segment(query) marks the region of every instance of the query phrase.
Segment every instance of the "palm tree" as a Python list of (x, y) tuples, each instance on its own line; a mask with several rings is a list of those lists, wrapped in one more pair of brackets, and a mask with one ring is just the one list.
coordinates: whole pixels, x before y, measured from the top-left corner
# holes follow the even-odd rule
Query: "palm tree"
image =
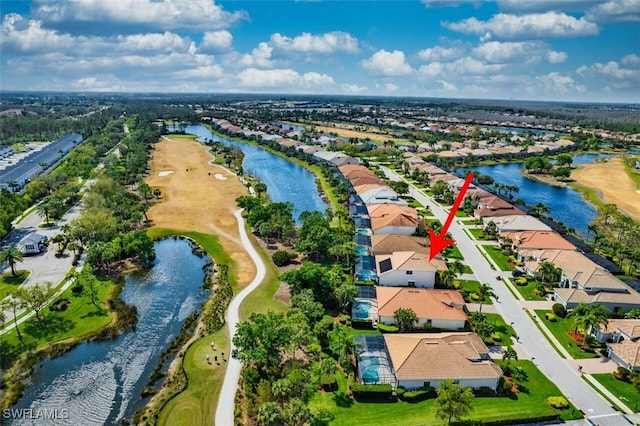
[(514, 350), (512, 346), (507, 346), (502, 352), (502, 358), (506, 365), (507, 369), (511, 370), (510, 369), (510, 365), (512, 359), (516, 361), (518, 360), (518, 356), (516, 351)]
[(12, 246), (10, 246), (0, 251), (0, 264), (4, 263), (8, 263), (11, 268), (12, 275), (17, 277), (17, 272), (15, 268), (16, 262), (23, 262), (23, 256), (22, 252), (18, 249)]
[(547, 213), (550, 211), (549, 207), (543, 203), (542, 202), (538, 202), (537, 204), (532, 207), (533, 212), (538, 216), (542, 217)]
[(448, 266), (449, 270), (453, 272), (456, 276), (458, 276), (464, 273), (465, 268), (463, 264), (459, 260), (455, 260), (453, 263)]
[(559, 276), (561, 272), (558, 267), (557, 269), (551, 262), (542, 261), (539, 267), (539, 271), (542, 281), (550, 284), (555, 281), (559, 281), (560, 277)]
[(282, 424), (282, 415), (278, 406), (275, 402), (266, 402), (259, 408), (258, 412), (257, 421), (260, 426), (277, 426)]
[(568, 314), (574, 317), (574, 330), (577, 330), (579, 327), (584, 329), (582, 346), (584, 346), (586, 342), (586, 337), (591, 328), (599, 328), (608, 324), (609, 311), (603, 304), (589, 304), (581, 303)]
[(480, 302), (479, 311), (481, 314), (482, 310), (483, 303), (486, 297), (492, 297), (496, 299), (498, 298), (491, 286), (487, 283), (481, 283), (478, 289), (478, 294), (480, 297)]
[(0, 302), (0, 310), (11, 310), (13, 315), (14, 323), (18, 338), (19, 338), (20, 342), (24, 344), (22, 335), (19, 329), (17, 319), (17, 311), (25, 307), (25, 303), (19, 298), (13, 294)]

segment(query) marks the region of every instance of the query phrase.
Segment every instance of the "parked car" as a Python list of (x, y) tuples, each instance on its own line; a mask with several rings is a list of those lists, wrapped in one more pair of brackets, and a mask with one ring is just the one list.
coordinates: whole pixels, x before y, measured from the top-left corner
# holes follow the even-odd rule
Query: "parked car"
[(518, 270), (514, 270), (513, 272), (512, 270), (512, 275), (515, 277), (519, 277), (524, 275), (526, 274), (522, 271)]

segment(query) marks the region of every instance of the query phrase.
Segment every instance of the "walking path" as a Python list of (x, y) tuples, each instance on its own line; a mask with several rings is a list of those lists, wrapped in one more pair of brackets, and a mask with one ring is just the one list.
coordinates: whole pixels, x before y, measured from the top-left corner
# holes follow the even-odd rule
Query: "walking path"
[[(241, 209), (235, 212), (238, 224), (241, 241), (248, 254), (256, 265), (257, 271), (255, 276), (251, 283), (235, 296), (229, 305), (226, 315), (226, 320), (229, 332), (230, 340), (234, 336), (239, 319), (239, 308), (243, 300), (254, 290), (259, 286), (265, 277), (266, 273), (266, 267), (262, 259), (252, 244), (246, 231)], [(234, 415), (235, 397), (241, 372), (242, 364), (238, 358), (229, 357), (227, 368), (219, 398), (216, 411), (215, 420), (215, 425), (234, 425)]]
[[(604, 426), (618, 426), (630, 423), (619, 413), (599, 394), (581, 378), (579, 373), (566, 362), (550, 345), (543, 334), (533, 323), (520, 303), (508, 289), (502, 279), (496, 281), (496, 270), (492, 269), (488, 260), (478, 252), (480, 248), (469, 237), (457, 221), (453, 221), (449, 229), (456, 242), (458, 248), (473, 270), (479, 281), (489, 283), (499, 298), (499, 302), (494, 304), (497, 310), (502, 316), (506, 323), (511, 323), (520, 338), (519, 342), (524, 350), (530, 355), (533, 362), (549, 379), (557, 385), (566, 397), (584, 413), (587, 419), (598, 419), (594, 423)], [(429, 207), (433, 213), (443, 224), (446, 220), (448, 212), (408, 182), (410, 187), (409, 195), (425, 206)], [(391, 180), (400, 181), (404, 180), (399, 175), (385, 167), (380, 167)]]

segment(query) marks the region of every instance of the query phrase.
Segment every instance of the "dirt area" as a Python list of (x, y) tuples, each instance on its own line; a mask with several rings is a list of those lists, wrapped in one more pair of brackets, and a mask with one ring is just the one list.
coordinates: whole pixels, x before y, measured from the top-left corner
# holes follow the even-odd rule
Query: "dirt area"
[(585, 165), (572, 173), (571, 177), (581, 184), (599, 191), (600, 197), (604, 202), (609, 203), (616, 204), (619, 209), (631, 217), (635, 220), (640, 220), (640, 193), (637, 192), (637, 188), (635, 183), (627, 174), (620, 158), (612, 158), (608, 162), (591, 164)]
[(338, 127), (316, 126), (316, 131), (323, 131), (326, 133), (334, 133), (342, 137), (349, 138), (353, 137), (363, 139), (369, 138), (372, 141), (382, 143), (388, 140), (398, 140), (398, 138), (389, 135), (373, 133), (357, 131), (349, 129)]
[[(162, 200), (150, 208), (147, 214), (155, 226), (175, 230), (193, 231), (216, 235), (227, 253), (236, 262), (238, 273), (238, 283), (242, 287), (248, 284), (255, 275), (256, 271), (255, 265), (242, 246), (238, 231), (238, 225), (233, 213), (238, 208), (235, 202), (236, 197), (247, 195), (247, 190), (234, 175), (222, 167), (210, 164), (212, 157), (209, 153), (207, 147), (189, 138), (172, 137), (162, 139), (156, 144), (151, 163), (152, 171), (146, 181), (151, 187), (160, 189), (162, 193)], [(169, 170), (174, 172), (160, 176), (160, 172)]]

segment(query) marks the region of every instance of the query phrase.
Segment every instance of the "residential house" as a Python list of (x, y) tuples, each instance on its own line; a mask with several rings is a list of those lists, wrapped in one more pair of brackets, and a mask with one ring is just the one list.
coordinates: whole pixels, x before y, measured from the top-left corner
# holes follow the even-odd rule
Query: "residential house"
[(510, 238), (513, 242), (513, 249), (518, 250), (546, 249), (569, 250), (576, 250), (575, 246), (566, 240), (558, 233), (551, 231), (514, 231), (512, 232), (501, 232), (500, 236), (504, 238)]
[(386, 204), (373, 204), (368, 206), (368, 213), (371, 220), (371, 228), (374, 234), (390, 234), (413, 235), (417, 228), (419, 220), (417, 210), (408, 206), (396, 204)]
[(429, 240), (425, 237), (391, 234), (376, 234), (371, 237), (371, 245), (374, 254), (390, 254), (394, 252), (405, 251), (412, 251), (424, 254), (429, 256), (430, 250)]
[(551, 231), (551, 228), (539, 220), (529, 215), (507, 215), (509, 216), (491, 217), (487, 217), (483, 219), (485, 226), (489, 224), (489, 222), (493, 222), (497, 225), (498, 232), (536, 231)]
[(610, 319), (607, 325), (599, 328), (591, 328), (590, 333), (597, 339), (602, 342), (607, 343), (607, 356), (613, 360), (621, 366), (630, 370), (640, 371), (640, 319)]
[(455, 290), (442, 290), (400, 287), (388, 287), (376, 286), (378, 314), (378, 323), (390, 325), (395, 325), (394, 313), (400, 308), (411, 309), (415, 312), (418, 318), (417, 328), (423, 328), (428, 324), (432, 327), (438, 329), (456, 331), (463, 328), (467, 319), (465, 311), (465, 303), (459, 292)]
[(356, 192), (361, 198), (364, 203), (368, 205), (373, 204), (391, 203), (405, 205), (409, 204), (404, 199), (400, 198), (395, 191), (386, 185), (366, 184), (354, 188)]
[(474, 216), (477, 218), (486, 217), (502, 216), (515, 215), (524, 215), (525, 213), (511, 204), (494, 195), (481, 198), (474, 212)]
[(429, 259), (429, 255), (412, 251), (401, 251), (390, 254), (376, 255), (375, 260), (376, 271), (379, 285), (396, 287), (401, 286), (412, 287), (433, 288), (435, 284), (436, 274), (438, 271), (447, 269), (445, 262), (439, 258)]
[(542, 262), (550, 262), (562, 270), (559, 288), (554, 288), (554, 299), (568, 309), (574, 308), (581, 303), (594, 304), (601, 304), (605, 306), (611, 311), (627, 311), (640, 307), (640, 294), (606, 270), (575, 250), (520, 250), (519, 255), (524, 261), (525, 270), (529, 273), (536, 274)]
[(471, 387), (475, 389), (486, 387), (496, 390), (503, 373), (499, 366), (491, 361), (488, 348), (477, 334), (468, 332), (466, 333), (430, 333), (408, 334), (387, 334), (383, 335), (394, 372), (397, 379), (397, 386), (401, 386), (406, 389), (415, 389), (425, 386), (431, 386), (437, 389), (444, 380), (451, 379), (456, 383), (464, 387)]

